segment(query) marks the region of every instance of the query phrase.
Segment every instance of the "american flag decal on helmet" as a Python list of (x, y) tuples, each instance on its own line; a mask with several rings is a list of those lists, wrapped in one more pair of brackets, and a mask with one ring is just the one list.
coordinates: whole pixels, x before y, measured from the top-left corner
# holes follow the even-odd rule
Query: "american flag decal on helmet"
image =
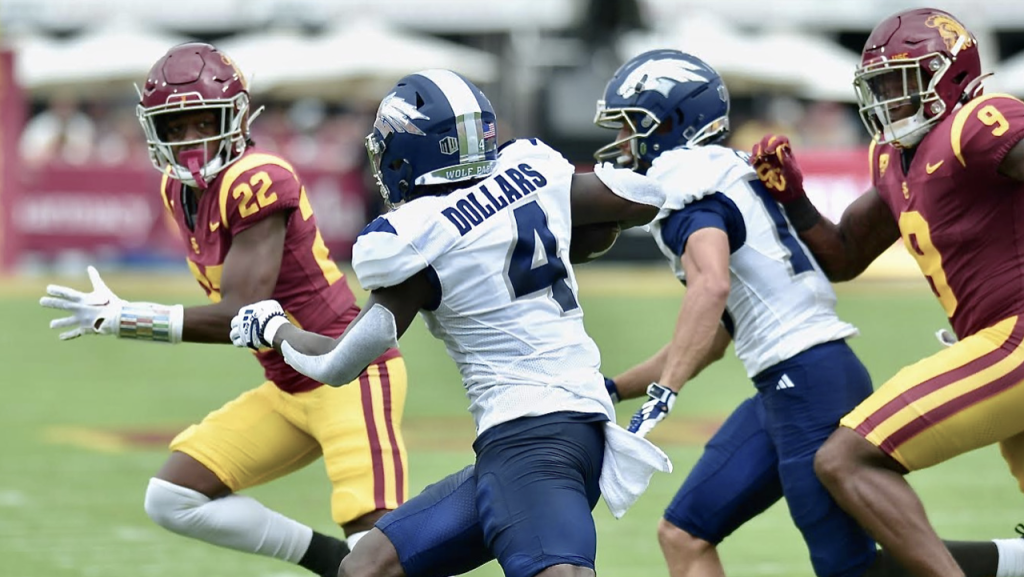
[(496, 137), (495, 123), (482, 122), (483, 127), (483, 131), (482, 135), (484, 139)]

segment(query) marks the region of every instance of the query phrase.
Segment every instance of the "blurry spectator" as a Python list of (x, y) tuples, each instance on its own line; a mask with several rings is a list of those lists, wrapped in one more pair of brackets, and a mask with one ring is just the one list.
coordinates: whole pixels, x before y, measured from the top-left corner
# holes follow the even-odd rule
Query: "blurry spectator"
[[(727, 145), (735, 149), (749, 151), (764, 135), (769, 133), (784, 134), (790, 137), (791, 141), (797, 144), (801, 142), (796, 127), (803, 113), (803, 109), (799, 101), (789, 97), (779, 96), (767, 96), (753, 101), (753, 108), (750, 120), (737, 122), (733, 125)], [(733, 113), (733, 118), (739, 116)]]
[(94, 152), (93, 159), (97, 163), (108, 166), (130, 164), (138, 165), (148, 163), (147, 148), (144, 141), (144, 135), (134, 111), (128, 108), (119, 108), (113, 110), (101, 120), (97, 122), (97, 130), (98, 136)]
[(29, 120), (22, 134), (19, 147), (22, 158), (28, 164), (34, 166), (56, 160), (74, 164), (83, 164), (89, 159), (96, 135), (95, 122), (79, 109), (77, 101), (68, 95), (61, 95), (53, 98), (46, 109)]
[(297, 133), (288, 143), (284, 153), (298, 165), (308, 166), (316, 164), (320, 153), (319, 146), (315, 133), (325, 121), (325, 108), (323, 102), (318, 99), (306, 98), (295, 101), (288, 109), (287, 116)]
[(357, 168), (362, 165), (367, 153), (364, 144), (365, 137), (372, 129), (374, 115), (368, 115), (357, 113), (342, 112), (331, 116), (327, 120), (316, 133), (316, 137), (319, 147), (319, 153), (316, 160), (317, 164), (329, 170), (346, 170)]
[(797, 127), (803, 147), (819, 149), (833, 149), (852, 148), (861, 144), (862, 138), (867, 139), (867, 133), (860, 125), (854, 113), (845, 105), (835, 102), (820, 101), (811, 103), (805, 108), (805, 113), (799, 121)]
[(257, 147), (267, 152), (288, 156), (285, 152), (286, 145), (294, 135), (294, 130), (283, 107), (275, 104), (268, 104), (262, 113), (252, 124), (252, 137)]

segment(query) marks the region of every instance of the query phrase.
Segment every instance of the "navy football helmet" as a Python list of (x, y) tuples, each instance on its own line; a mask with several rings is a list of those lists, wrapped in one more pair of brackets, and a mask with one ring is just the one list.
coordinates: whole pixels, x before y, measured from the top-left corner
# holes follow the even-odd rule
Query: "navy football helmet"
[(729, 126), (728, 116), (730, 104), (728, 92), (719, 74), (710, 66), (696, 57), (676, 50), (660, 49), (643, 53), (626, 62), (616, 72), (605, 89), (604, 98), (598, 101), (594, 123), (603, 128), (621, 130), (626, 127), (628, 133), (598, 150), (594, 156), (599, 162), (612, 161), (625, 165), (622, 144), (629, 142), (633, 170), (640, 168), (642, 161), (646, 167), (662, 153), (682, 145), (693, 146), (717, 142), (728, 134)]
[(417, 187), (448, 184), (487, 177), (494, 171), (497, 163), (496, 117), (492, 106), (480, 89), (460, 75), (451, 71), (438, 69), (423, 71), (403, 77), (380, 103), (372, 131), (365, 140), (373, 172), (385, 201), (390, 207), (417, 196)]

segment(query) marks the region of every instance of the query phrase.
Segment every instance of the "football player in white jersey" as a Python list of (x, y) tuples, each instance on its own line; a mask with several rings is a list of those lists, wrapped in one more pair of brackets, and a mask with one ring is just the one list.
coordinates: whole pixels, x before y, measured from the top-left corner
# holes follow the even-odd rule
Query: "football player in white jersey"
[[(612, 398), (651, 397), (632, 419), (629, 430), (645, 435), (669, 413), (681, 388), (709, 363), (721, 358), (731, 340), (758, 392), (739, 406), (711, 439), (659, 523), (658, 538), (672, 576), (717, 576), (725, 574), (715, 546), (732, 532), (783, 497), (808, 547), (816, 576), (896, 575), (905, 573), (884, 555), (876, 555), (876, 544), (859, 525), (839, 508), (815, 476), (812, 459), (843, 416), (873, 392), (869, 373), (844, 341), (858, 332), (835, 315), (836, 298), (830, 284), (748, 162), (748, 155), (714, 144), (728, 133), (729, 95), (717, 71), (694, 56), (673, 50), (656, 50), (639, 55), (623, 65), (609, 82), (594, 121), (601, 127), (619, 130), (618, 138), (594, 154), (599, 161), (613, 160), (657, 180), (666, 192), (666, 203), (650, 226), (654, 239), (687, 289), (671, 342), (651, 358), (606, 383)], [(959, 557), (995, 559), (996, 546), (989, 542), (950, 544)]]
[(231, 338), (239, 346), (278, 348), (292, 367), (326, 384), (350, 383), (379, 351), (393, 347), (419, 312), (433, 335), (442, 340), (460, 369), (477, 429), (476, 464), (434, 485), (377, 524), (342, 565), (341, 576), (402, 575), (423, 576), (460, 574), (496, 557), (506, 576), (594, 576), (596, 534), (591, 511), (601, 494), (615, 515), (621, 515), (645, 488), (654, 470), (670, 470), (668, 458), (649, 442), (614, 425), (614, 408), (603, 386), (598, 349), (584, 330), (568, 248), (573, 226), (619, 221), (625, 227), (651, 221), (665, 197), (655, 181), (630, 170), (607, 167), (582, 176), (557, 152), (538, 140), (514, 140), (497, 150), (494, 111), (482, 91), (459, 75), (448, 70), (428, 70), (403, 78), (381, 103), (367, 146), (382, 194), (393, 210), (366, 226), (355, 244), (352, 264), (360, 283), (372, 292), (363, 311), (338, 340), (308, 333), (290, 324), (273, 300), (241, 308)]

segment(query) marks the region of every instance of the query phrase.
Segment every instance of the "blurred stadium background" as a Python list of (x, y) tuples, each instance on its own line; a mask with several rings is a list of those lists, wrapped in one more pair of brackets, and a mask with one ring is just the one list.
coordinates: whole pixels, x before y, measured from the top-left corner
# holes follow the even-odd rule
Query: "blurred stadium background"
[[(475, 0), (217, 0), (3, 0), (0, 4), (0, 316), (7, 325), (0, 333), (0, 576), (300, 576), (300, 572), (280, 562), (223, 551), (165, 533), (146, 518), (141, 505), (146, 481), (163, 460), (170, 435), (260, 381), (259, 370), (246, 353), (224, 347), (163, 347), (87, 339), (59, 344), (36, 300), (52, 279), (84, 287), (86, 263), (110, 273), (107, 283), (125, 299), (202, 303), (182, 258), (180, 241), (166, 222), (135, 111), (135, 90), (152, 63), (172, 44), (191, 39), (213, 41), (234, 58), (251, 81), (254, 104), (268, 107), (253, 127), (257, 145), (286, 155), (303, 175), (331, 254), (344, 264), (357, 231), (381, 208), (367, 182), (362, 141), (379, 98), (403, 74), (427, 67), (451, 67), (481, 85), (500, 115), (499, 137), (540, 136), (586, 171), (593, 151), (611, 136), (590, 124), (605, 81), (622, 61), (650, 47), (672, 47), (696, 53), (722, 72), (732, 92), (733, 147), (747, 149), (768, 130), (792, 135), (814, 202), (833, 219), (867, 186), (866, 134), (856, 115), (851, 82), (859, 51), (874, 23), (896, 10), (926, 4), (904, 0), (526, 0), (481, 3)], [(708, 437), (736, 403), (753, 392), (738, 362), (728, 357), (688, 387), (672, 420), (655, 433), (676, 462), (676, 473), (659, 477), (634, 511), (615, 522), (599, 504), (599, 574), (616, 577), (665, 574), (654, 532), (656, 520)], [(612, 375), (643, 359), (668, 339), (681, 293), (648, 238), (625, 234), (605, 260), (579, 268), (587, 326), (602, 348), (606, 372)], [(839, 287), (841, 315), (863, 329), (855, 344), (879, 384), (902, 366), (938, 349), (932, 333), (947, 322), (910, 259), (896, 246), (861, 280)], [(412, 492), (471, 461), (472, 428), (456, 370), (419, 322), (402, 345), (412, 373), (405, 428), (411, 452)], [(954, 539), (1012, 535), (1019, 495), (997, 452), (990, 448), (911, 477), (941, 533)], [(978, 36), (990, 90), (1024, 96), (1024, 3), (1014, 0), (937, 0), (931, 4), (954, 13)], [(782, 504), (726, 541), (722, 555), (730, 575), (810, 576), (806, 551)], [(297, 475), (253, 491), (271, 506), (331, 533), (326, 479), (316, 464)], [(501, 574), (493, 565), (473, 573), (481, 577)], [(635, 405), (624, 404), (619, 419), (627, 420)]]

